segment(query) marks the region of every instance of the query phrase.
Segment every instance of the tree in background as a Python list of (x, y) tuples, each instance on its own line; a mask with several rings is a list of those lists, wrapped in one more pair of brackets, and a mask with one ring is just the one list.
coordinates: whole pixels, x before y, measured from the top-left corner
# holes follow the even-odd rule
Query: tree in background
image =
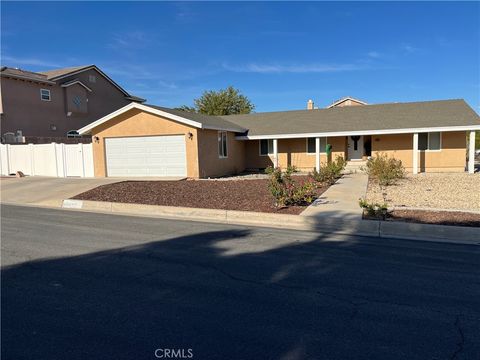
[(182, 106), (175, 108), (175, 110), (179, 110), (189, 112), (197, 112), (196, 108), (194, 107), (189, 106), (185, 105), (182, 105)]
[(241, 94), (239, 90), (234, 88), (233, 86), (229, 86), (228, 88), (217, 91), (212, 90), (210, 91), (205, 91), (200, 98), (194, 100), (195, 107), (191, 107), (184, 105), (175, 109), (184, 111), (195, 112), (210, 115), (221, 115), (244, 114), (251, 113), (255, 107), (247, 97)]

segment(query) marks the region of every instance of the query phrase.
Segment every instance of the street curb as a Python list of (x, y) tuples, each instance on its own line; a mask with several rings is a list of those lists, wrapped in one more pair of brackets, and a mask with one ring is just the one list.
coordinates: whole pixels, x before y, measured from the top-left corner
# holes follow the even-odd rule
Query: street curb
[(244, 225), (310, 231), (317, 231), (349, 235), (356, 235), (383, 238), (395, 238), (413, 240), (447, 242), (451, 243), (480, 245), (480, 228), (396, 222), (389, 222), (373, 220), (349, 219), (341, 216), (337, 217), (330, 216), (323, 219), (316, 217), (243, 211), (211, 209), (192, 208), (123, 203), (68, 199), (63, 201), (62, 208), (67, 209), (95, 212), (142, 216), (194, 221), (219, 223), (235, 225)]
[(459, 212), (473, 214), (480, 214), (480, 210), (475, 210), (455, 209), (446, 209), (438, 208), (418, 207), (405, 207), (399, 206), (395, 207), (395, 206), (388, 209), (389, 210), (393, 210), (393, 211), (397, 210), (416, 211), (424, 211), (445, 212)]

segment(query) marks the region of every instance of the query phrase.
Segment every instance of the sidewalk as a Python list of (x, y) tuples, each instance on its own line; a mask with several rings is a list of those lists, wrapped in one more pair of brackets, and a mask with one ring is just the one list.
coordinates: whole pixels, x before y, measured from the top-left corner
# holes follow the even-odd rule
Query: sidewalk
[(346, 174), (333, 185), (318, 199), (300, 214), (300, 216), (306, 216), (324, 220), (326, 216), (330, 217), (347, 218), (350, 220), (362, 220), (362, 210), (359, 205), (359, 199), (365, 197), (368, 183), (368, 176), (364, 173), (356, 173), (352, 174)]
[(281, 228), (385, 238), (394, 238), (480, 245), (480, 228), (470, 228), (464, 227), (362, 220), (358, 199), (366, 194), (367, 178), (365, 174), (353, 174), (345, 176), (323, 194), (320, 201), (306, 209), (301, 215), (274, 214), (243, 211), (222, 210), (136, 204), (76, 200), (68, 199), (78, 193), (103, 184), (124, 180), (115, 178), (85, 179), (43, 178), (37, 177), (18, 179), (1, 179), (2, 203), (27, 206), (60, 207), (65, 209), (104, 213), (115, 213), (119, 215), (139, 216), (198, 221), (254, 226)]

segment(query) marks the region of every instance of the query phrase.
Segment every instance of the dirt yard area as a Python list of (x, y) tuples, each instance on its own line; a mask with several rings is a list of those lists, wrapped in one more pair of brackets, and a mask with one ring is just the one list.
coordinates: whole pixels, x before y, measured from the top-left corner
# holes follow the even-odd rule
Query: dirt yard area
[[(421, 208), (450, 209), (476, 211), (480, 211), (480, 174), (454, 173), (431, 173), (427, 174), (409, 175), (395, 185), (384, 188), (385, 197), (389, 207), (410, 207)], [(370, 181), (367, 193), (367, 201), (381, 203), (385, 202), (383, 192), (378, 185)]]
[[(207, 180), (159, 181), (129, 181), (103, 185), (73, 197), (75, 199), (114, 202), (150, 204), (155, 205), (187, 207), (264, 212), (290, 214), (299, 214), (308, 206), (292, 206), (280, 209), (274, 207), (273, 197), (267, 189), (268, 179), (253, 179), (251, 180)], [(317, 196), (321, 195), (329, 187), (325, 186), (317, 189)], [(308, 178), (299, 176), (295, 179), (300, 183)]]

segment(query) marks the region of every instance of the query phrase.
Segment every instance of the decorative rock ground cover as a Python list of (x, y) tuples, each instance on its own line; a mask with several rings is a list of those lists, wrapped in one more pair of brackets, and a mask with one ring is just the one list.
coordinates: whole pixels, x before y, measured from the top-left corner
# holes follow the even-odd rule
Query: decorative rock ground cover
[[(113, 202), (130, 203), (169, 206), (250, 211), (289, 214), (299, 214), (308, 206), (291, 206), (279, 209), (274, 207), (274, 200), (267, 187), (268, 179), (236, 180), (222, 180), (205, 181), (199, 180), (166, 181), (126, 181), (104, 185), (75, 196), (74, 199)], [(307, 176), (295, 176), (297, 182), (307, 181)], [(317, 196), (321, 195), (329, 186), (316, 189)]]
[[(480, 174), (454, 173), (432, 173), (428, 174), (409, 175), (394, 185), (382, 188), (377, 184), (371, 181), (369, 183), (366, 197), (368, 202), (382, 204), (386, 201), (389, 208), (396, 209), (389, 214), (388, 220), (434, 224), (469, 226), (480, 226), (480, 213), (471, 213), (480, 211)], [(415, 210), (401, 209), (402, 207), (409, 208), (421, 208)], [(463, 210), (466, 212), (458, 211), (447, 211), (450, 210)]]

